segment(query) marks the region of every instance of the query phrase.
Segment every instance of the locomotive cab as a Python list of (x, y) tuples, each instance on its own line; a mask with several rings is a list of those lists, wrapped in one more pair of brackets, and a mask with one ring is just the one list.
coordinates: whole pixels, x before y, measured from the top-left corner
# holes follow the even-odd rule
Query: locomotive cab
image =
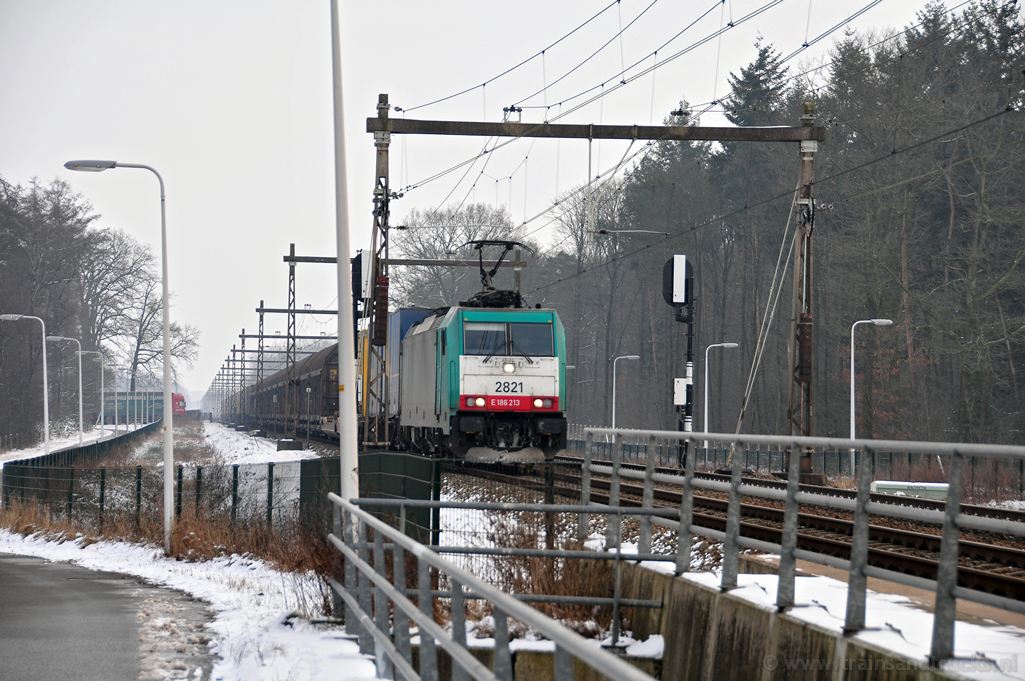
[(565, 400), (565, 334), (555, 310), (470, 308), (459, 306), (432, 315), (411, 330), (402, 345), (400, 380), (402, 437), (414, 448), (474, 460), (537, 461), (551, 458), (565, 447), (566, 421), (563, 411)]

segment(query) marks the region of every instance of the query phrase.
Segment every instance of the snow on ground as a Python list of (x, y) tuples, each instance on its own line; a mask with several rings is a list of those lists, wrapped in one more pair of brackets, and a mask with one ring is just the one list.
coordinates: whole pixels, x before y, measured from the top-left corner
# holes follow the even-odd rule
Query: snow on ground
[[(1025, 679), (1025, 630), (1010, 626), (985, 626), (959, 621), (955, 628), (955, 654), (959, 659), (947, 663), (944, 669), (975, 679), (990, 681), (1014, 679)], [(858, 640), (898, 653), (926, 667), (932, 634), (933, 614), (919, 609), (913, 601), (903, 596), (867, 591), (866, 629), (855, 636)], [(795, 618), (839, 633), (843, 628), (847, 594), (847, 583), (824, 576), (803, 576), (796, 579), (796, 602), (800, 605), (787, 612)], [(770, 609), (775, 609), (777, 576), (769, 574), (740, 574), (737, 587), (731, 594)], [(720, 575), (715, 572), (687, 573), (682, 578), (718, 590)]]
[(992, 507), (1005, 509), (1015, 511), (1025, 511), (1025, 500), (1006, 500), (1002, 501), (992, 500), (985, 505)]
[[(12, 450), (0, 454), (0, 469), (3, 468), (4, 463), (16, 460), (35, 458), (46, 454), (43, 442), (30, 448)], [(50, 453), (79, 446), (78, 433), (60, 438), (50, 438)], [(109, 424), (104, 427), (102, 433), (97, 427), (84, 433), (82, 444), (89, 444), (97, 441), (102, 438), (108, 439), (114, 436), (114, 426)], [(119, 425), (117, 432), (123, 435), (127, 429), (134, 430), (142, 427), (147, 424), (140, 424), (129, 426)]]
[(317, 453), (311, 450), (277, 451), (274, 439), (253, 436), (246, 432), (241, 432), (230, 429), (219, 423), (211, 422), (204, 422), (204, 442), (215, 450), (223, 464), (239, 464), (295, 461), (317, 457)]
[(40, 557), (48, 560), (74, 563), (90, 569), (118, 572), (139, 577), (150, 583), (183, 591), (210, 604), (214, 616), (210, 628), (212, 635), (210, 650), (216, 657), (212, 677), (219, 680), (272, 681), (291, 679), (373, 679), (375, 669), (373, 660), (360, 655), (356, 642), (345, 639), (338, 629), (319, 629), (304, 619), (290, 615), (317, 608), (322, 599), (318, 581), (313, 575), (299, 575), (277, 571), (262, 561), (235, 555), (204, 562), (185, 562), (165, 558), (159, 548), (121, 542), (101, 541), (87, 545), (80, 542), (47, 540), (37, 535), (25, 537), (0, 529), (0, 552)]

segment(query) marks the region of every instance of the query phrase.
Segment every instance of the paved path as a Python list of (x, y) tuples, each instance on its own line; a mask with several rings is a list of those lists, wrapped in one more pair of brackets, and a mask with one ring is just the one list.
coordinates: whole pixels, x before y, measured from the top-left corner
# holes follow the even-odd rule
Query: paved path
[[(179, 678), (194, 670), (192, 663), (186, 670), (181, 658), (188, 657), (208, 675), (210, 663), (188, 655), (180, 646), (176, 669), (150, 659), (154, 651), (146, 633), (148, 610), (152, 609), (154, 601), (174, 601), (172, 609), (180, 609), (184, 597), (180, 594), (145, 585), (128, 576), (8, 554), (0, 554), (0, 680), (37, 681), (60, 681), (125, 680), (161, 676), (160, 671)], [(204, 607), (196, 603), (194, 609), (203, 618)], [(167, 662), (171, 656), (157, 654)]]

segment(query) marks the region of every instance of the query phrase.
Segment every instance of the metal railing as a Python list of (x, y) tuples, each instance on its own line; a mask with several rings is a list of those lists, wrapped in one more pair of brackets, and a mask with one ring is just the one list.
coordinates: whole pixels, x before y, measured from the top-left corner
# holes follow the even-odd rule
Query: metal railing
[[(725, 591), (736, 587), (741, 548), (780, 555), (776, 606), (781, 610), (794, 607), (796, 563), (799, 559), (848, 570), (848, 589), (844, 631), (851, 634), (865, 628), (867, 578), (871, 576), (934, 591), (936, 601), (929, 662), (936, 664), (953, 657), (957, 598), (969, 600), (1025, 614), (1024, 601), (957, 586), (960, 528), (1025, 537), (1025, 523), (1013, 520), (961, 514), (961, 474), (966, 457), (985, 457), (1020, 460), (1025, 457), (1025, 446), (895, 441), (613, 429), (585, 428), (584, 462), (582, 466), (581, 504), (590, 504), (592, 474), (610, 475), (609, 506), (619, 506), (621, 479), (643, 480), (642, 508), (652, 508), (655, 484), (681, 487), (682, 495), (676, 521), (647, 515), (641, 522), (639, 550), (642, 554), (650, 547), (652, 523), (678, 531), (676, 573), (688, 571), (693, 537), (698, 535), (722, 542), (725, 548), (720, 586)], [(659, 442), (688, 442), (695, 446), (703, 440), (728, 446), (781, 447), (796, 453), (788, 459), (786, 490), (742, 483), (743, 456), (733, 456), (730, 482), (695, 478), (695, 456), (686, 457), (683, 475), (656, 473), (655, 463)], [(948, 495), (944, 511), (886, 504), (870, 501), (873, 451), (916, 453), (947, 457)], [(937, 575), (934, 580), (868, 565), (870, 514), (943, 526)], [(856, 499), (800, 491), (798, 452), (825, 449), (858, 450)], [(798, 548), (798, 510), (802, 504), (853, 512), (854, 520), (849, 559)], [(780, 544), (740, 536), (741, 495), (779, 501), (784, 503), (782, 534)], [(694, 492), (700, 489), (729, 493), (725, 532), (699, 526), (694, 523)], [(644, 440), (647, 452), (644, 471), (622, 467), (624, 438)], [(611, 462), (597, 463), (592, 455), (596, 440), (612, 438)], [(608, 523), (606, 542), (608, 548), (620, 547), (618, 523)], [(580, 515), (578, 531), (582, 537), (587, 531), (587, 515)]]
[[(687, 449), (681, 442), (660, 440), (656, 444), (656, 463), (658, 467), (682, 469), (685, 450), (694, 453), (697, 472), (708, 472), (730, 467), (731, 455), (742, 456), (744, 470), (772, 474), (786, 471), (786, 445), (761, 445), (735, 449), (712, 442), (706, 449), (703, 442), (695, 442)], [(962, 477), (963, 499), (976, 503), (1005, 499), (1025, 499), (1025, 459), (992, 459), (987, 462), (987, 457), (965, 456), (965, 469)], [(933, 452), (895, 452), (883, 450), (874, 450), (866, 454), (872, 458), (873, 477), (878, 480), (913, 479), (924, 482), (946, 481), (944, 465)], [(841, 483), (855, 478), (856, 468), (846, 448), (831, 449), (827, 448), (811, 452), (813, 470), (831, 479), (838, 479)], [(623, 462), (644, 463), (647, 452), (646, 443), (637, 434), (645, 431), (624, 430)], [(575, 454), (583, 450), (586, 429), (593, 426), (568, 424), (567, 451)], [(607, 434), (593, 439), (592, 456), (595, 460), (611, 461), (612, 436)]]
[[(510, 620), (521, 624), (552, 643), (554, 679), (566, 681), (574, 678), (574, 664), (582, 664), (607, 677), (629, 681), (652, 681), (652, 677), (525, 603), (532, 597), (508, 594), (442, 556), (439, 552), (485, 552), (481, 547), (430, 547), (413, 540), (361, 506), (391, 508), (402, 514), (405, 507), (430, 506), (577, 513), (587, 509), (573, 505), (482, 504), (378, 499), (345, 500), (332, 493), (328, 497), (337, 510), (336, 530), (328, 539), (344, 558), (343, 582), (331, 580), (332, 589), (344, 605), (346, 631), (359, 640), (361, 650), (376, 657), (380, 677), (404, 679), (438, 679), (438, 649), (446, 651), (452, 662), (452, 681), (467, 679), (513, 681)], [(490, 609), (494, 624), (493, 668), (489, 669), (472, 654), (467, 646), (466, 603), (470, 600), (483, 601)], [(573, 557), (566, 550), (491, 548), (495, 554)], [(620, 516), (647, 517), (665, 515), (666, 509), (605, 508), (599, 512)], [(450, 628), (435, 621), (436, 602), (445, 601), (451, 614)], [(414, 670), (410, 624), (417, 626), (420, 642), (416, 658), (420, 669)], [(581, 549), (578, 558), (620, 560), (617, 553), (602, 554)], [(652, 607), (652, 603), (635, 600), (619, 604), (634, 607)], [(647, 555), (641, 559), (666, 560), (667, 556)], [(411, 581), (406, 571), (416, 575)]]

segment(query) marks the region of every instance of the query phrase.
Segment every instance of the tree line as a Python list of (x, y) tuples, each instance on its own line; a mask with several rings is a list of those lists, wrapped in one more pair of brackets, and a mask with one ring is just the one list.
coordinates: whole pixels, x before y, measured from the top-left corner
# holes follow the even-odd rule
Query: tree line
[[(1025, 191), (1025, 26), (1015, 3), (983, 0), (953, 13), (937, 2), (927, 4), (914, 24), (892, 39), (848, 30), (824, 63), (791, 69), (771, 43), (756, 42), (752, 62), (729, 77), (730, 93), (716, 105), (737, 126), (799, 125), (805, 101), (814, 103), (816, 124), (828, 127), (815, 159), (813, 433), (844, 437), (848, 430), (851, 323), (866, 318), (892, 318), (891, 327), (859, 327), (855, 338), (859, 436), (942, 440), (1025, 442)], [(661, 266), (673, 253), (686, 253), (695, 270), (695, 396), (703, 396), (704, 347), (722, 341), (737, 341), (739, 349), (713, 351), (710, 368), (711, 430), (786, 433), (790, 372), (787, 356), (791, 311), (792, 208), (799, 167), (797, 146), (762, 143), (688, 143), (654, 142), (621, 174), (558, 197), (544, 231), (531, 234), (537, 225), (514, 225), (503, 208), (473, 205), (412, 212), (391, 248), (408, 257), (443, 257), (470, 238), (527, 238), (539, 252), (523, 273), (526, 300), (558, 309), (569, 336), (569, 418), (584, 423), (609, 423), (613, 357), (638, 353), (640, 362), (619, 363), (617, 423), (630, 427), (675, 428), (671, 380), (683, 374), (685, 331), (661, 298)], [(432, 307), (464, 299), (480, 286), (472, 271), (407, 268), (393, 276), (396, 304)], [(665, 123), (700, 126), (703, 110), (692, 108), (685, 97)], [(757, 375), (748, 381), (758, 344), (766, 349)], [(742, 423), (737, 421), (747, 392), (751, 401)]]
[[(121, 230), (100, 227), (89, 203), (59, 179), (46, 184), (34, 180), (23, 186), (0, 179), (0, 313), (30, 315), (44, 319), (48, 335), (78, 338), (84, 351), (101, 351), (105, 363), (105, 391), (159, 389), (162, 366), (162, 295), (158, 269), (151, 250)], [(0, 321), (0, 435), (19, 434), (23, 444), (42, 437), (42, 341), (36, 321)], [(52, 435), (78, 430), (78, 360), (74, 343), (50, 342), (45, 343)], [(86, 427), (97, 420), (100, 410), (100, 365), (95, 355), (85, 354), (82, 363), (82, 394)], [(171, 330), (173, 359), (189, 364), (195, 357), (199, 332), (192, 326), (174, 323)]]

